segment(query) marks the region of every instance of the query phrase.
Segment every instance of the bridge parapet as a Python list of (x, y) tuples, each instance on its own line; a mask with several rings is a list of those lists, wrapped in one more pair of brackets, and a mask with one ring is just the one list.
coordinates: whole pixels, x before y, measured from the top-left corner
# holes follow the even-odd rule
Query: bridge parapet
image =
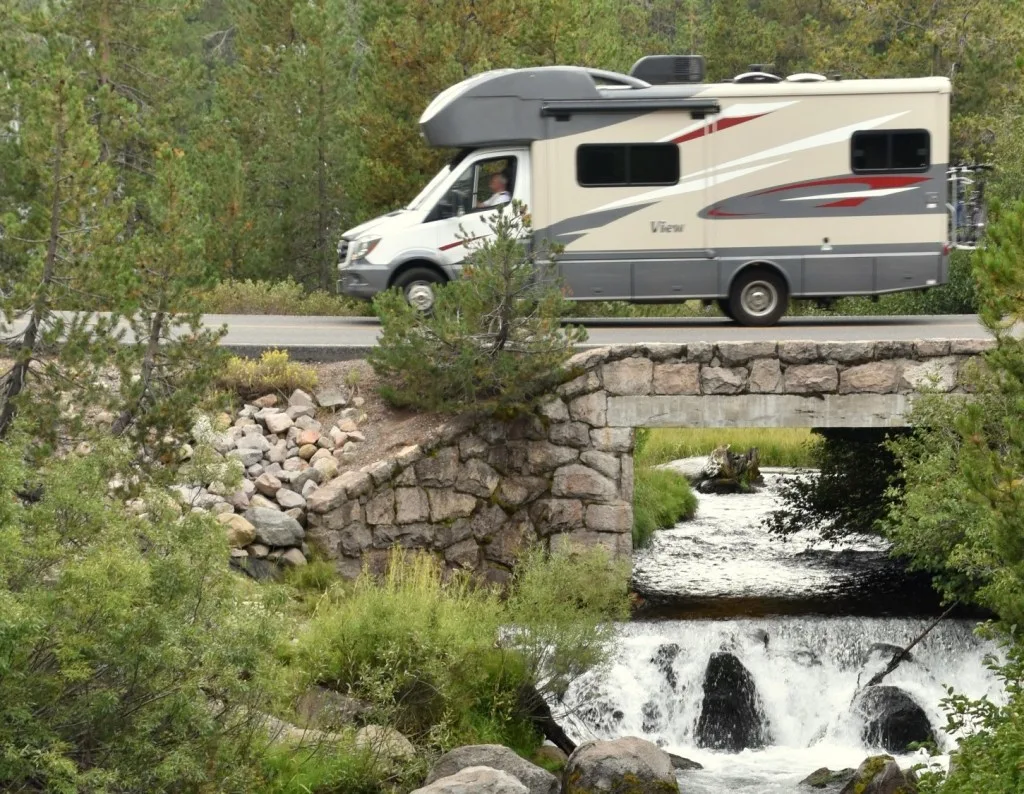
[(990, 340), (952, 339), (905, 342), (767, 342), (628, 345), (589, 349), (571, 359), (572, 379), (560, 385), (532, 414), (508, 423), (462, 416), (421, 442), (372, 465), (342, 475), (310, 495), (307, 540), (333, 559), (342, 575), (354, 577), (364, 564), (380, 571), (392, 545), (433, 552), (452, 568), (468, 568), (494, 581), (505, 581), (523, 547), (538, 541), (549, 548), (602, 545), (618, 557), (631, 555), (634, 428), (643, 426), (872, 427), (903, 425), (913, 396), (925, 390), (965, 394), (964, 368), (993, 344)]

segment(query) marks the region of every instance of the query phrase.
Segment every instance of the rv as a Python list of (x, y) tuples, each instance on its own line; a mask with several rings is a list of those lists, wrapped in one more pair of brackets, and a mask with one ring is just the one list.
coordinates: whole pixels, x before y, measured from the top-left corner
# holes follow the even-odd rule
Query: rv
[(524, 202), (531, 215), (534, 239), (562, 245), (555, 263), (571, 300), (670, 303), (696, 299), (717, 303), (724, 315), (743, 325), (775, 325), (793, 298), (827, 302), (841, 297), (926, 289), (948, 281), (947, 175), (951, 84), (945, 77), (847, 80), (818, 74), (775, 75), (760, 66), (723, 83), (703, 83), (704, 64), (701, 56), (648, 56), (639, 60), (628, 75), (590, 68), (563, 66), (495, 70), (475, 75), (443, 91), (427, 106), (418, 123), (428, 145), (458, 152), (406, 207), (347, 231), (339, 245), (339, 291), (366, 300), (383, 289), (401, 288), (411, 304), (428, 312), (437, 286), (458, 277), (468, 241), (487, 237), (493, 213), (513, 199)]

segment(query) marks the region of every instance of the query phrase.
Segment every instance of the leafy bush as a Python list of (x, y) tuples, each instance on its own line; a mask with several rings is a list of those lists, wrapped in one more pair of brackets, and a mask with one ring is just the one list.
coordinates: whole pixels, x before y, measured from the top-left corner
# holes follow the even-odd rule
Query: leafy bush
[(276, 643), (279, 623), (254, 589), (228, 571), (223, 531), (209, 516), (191, 513), (182, 518), (151, 493), (148, 519), (134, 516), (106, 494), (110, 477), (123, 464), (121, 453), (102, 449), (85, 457), (71, 456), (30, 477), (12, 444), (0, 445), (0, 788), (6, 791), (83, 792), (252, 791), (256, 766), (251, 762), (254, 716), (267, 699), (263, 686), (273, 680), (266, 652)]
[(974, 700), (955, 693), (951, 687), (942, 702), (947, 719), (944, 730), (958, 739), (958, 749), (952, 758), (949, 773), (926, 771), (920, 775), (920, 791), (924, 794), (973, 794), (983, 792), (994, 794), (1020, 792), (1024, 777), (1021, 762), (1024, 757), (1024, 644), (1019, 636), (1001, 634), (989, 624), (982, 633), (998, 638), (1005, 647), (1005, 662), (999, 663), (990, 658), (986, 665), (1003, 683), (1008, 696), (1006, 703), (1000, 706), (986, 698)]
[(373, 316), (370, 304), (320, 290), (310, 292), (303, 286), (290, 278), (282, 281), (244, 280), (228, 279), (219, 283), (212, 289), (198, 296), (204, 312), (215, 314), (291, 315), (312, 316)]
[(318, 384), (318, 376), (316, 370), (311, 366), (291, 361), (286, 351), (270, 350), (263, 353), (258, 361), (240, 357), (231, 357), (227, 362), (225, 369), (218, 377), (218, 386), (228, 389), (247, 399), (274, 392), (286, 395), (297, 389), (312, 391)]
[(601, 551), (581, 556), (558, 555), (545, 560), (539, 552), (524, 557), (505, 601), (492, 589), (476, 586), (462, 573), (446, 575), (442, 564), (428, 554), (395, 551), (390, 556), (387, 572), (379, 583), (367, 572), (352, 584), (331, 590), (300, 637), (293, 666), (307, 674), (311, 680), (373, 703), (374, 719), (396, 727), (416, 742), (442, 751), (465, 743), (502, 743), (528, 755), (539, 743), (533, 727), (519, 705), (523, 685), (564, 688), (566, 680), (601, 662), (610, 650), (611, 636), (607, 621), (626, 616), (628, 571), (610, 564)]
[(643, 548), (647, 546), (656, 530), (671, 528), (680, 521), (691, 518), (695, 514), (698, 502), (686, 478), (673, 471), (645, 466), (638, 466), (635, 471), (633, 541), (634, 548)]
[(471, 252), (458, 279), (435, 290), (436, 300), (429, 316), (411, 306), (399, 290), (390, 290), (377, 296), (376, 303), (383, 334), (367, 358), (382, 380), (381, 394), (394, 405), (433, 411), (460, 412), (471, 408), (505, 416), (524, 409), (560, 378), (566, 362), (586, 334), (581, 328), (563, 327), (560, 318), (565, 301), (549, 266), (538, 264), (553, 252), (535, 249), (528, 252), (520, 237), (529, 233), (530, 223), (522, 205), (516, 202), (509, 215), (501, 210), (490, 224), (493, 234)]
[(900, 488), (901, 469), (886, 441), (905, 432), (899, 429), (878, 431), (865, 429), (831, 429), (814, 431), (822, 437), (810, 447), (811, 464), (818, 472), (781, 482), (779, 490), (784, 506), (766, 516), (764, 525), (769, 531), (783, 538), (806, 529), (816, 529), (824, 540), (835, 542), (852, 533), (881, 532), (880, 526)]

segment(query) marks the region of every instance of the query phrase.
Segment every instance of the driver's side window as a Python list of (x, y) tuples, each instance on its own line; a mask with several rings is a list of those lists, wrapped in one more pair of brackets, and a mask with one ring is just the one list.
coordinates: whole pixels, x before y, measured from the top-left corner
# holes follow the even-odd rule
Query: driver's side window
[(510, 202), (514, 188), (516, 158), (507, 156), (476, 161), (467, 165), (430, 214), (429, 220), (439, 220), (497, 208)]

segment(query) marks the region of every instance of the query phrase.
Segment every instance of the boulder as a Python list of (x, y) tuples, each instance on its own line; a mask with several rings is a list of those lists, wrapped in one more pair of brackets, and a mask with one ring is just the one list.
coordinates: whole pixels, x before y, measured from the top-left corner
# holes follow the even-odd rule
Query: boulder
[(250, 509), (245, 513), (245, 517), (255, 528), (255, 536), (258, 541), (268, 546), (275, 547), (295, 546), (301, 543), (304, 536), (304, 531), (302, 527), (296, 520), (285, 514), (276, 510), (256, 507)]
[(393, 760), (410, 760), (414, 758), (416, 753), (414, 746), (405, 736), (396, 730), (384, 726), (374, 725), (368, 725), (358, 731), (355, 738), (355, 745), (356, 749), (369, 751), (376, 755)]
[(678, 685), (678, 678), (673, 665), (681, 650), (680, 646), (675, 643), (667, 643), (659, 646), (650, 660), (651, 664), (655, 665), (664, 676), (667, 682), (673, 690), (676, 690)]
[(636, 737), (625, 737), (609, 741), (589, 741), (580, 745), (570, 756), (564, 772), (563, 794), (597, 794), (601, 792), (620, 792), (627, 791), (631, 794), (667, 794), (680, 792), (669, 755), (652, 743)]
[(923, 710), (906, 692), (895, 686), (877, 685), (865, 689), (856, 700), (854, 708), (865, 720), (861, 738), (871, 747), (880, 747), (889, 752), (903, 753), (908, 751), (908, 745), (915, 742), (936, 741), (929, 721)]
[(459, 747), (443, 755), (432, 768), (426, 779), (428, 785), (443, 778), (451, 776), (464, 769), (475, 767), (486, 767), (508, 773), (526, 787), (530, 794), (559, 794), (560, 784), (555, 776), (543, 769), (527, 761), (511, 750), (501, 745), (488, 744)]
[(414, 791), (410, 794), (529, 794), (529, 789), (508, 773), (486, 767), (468, 767), (451, 776), (440, 779)]
[(846, 769), (838, 771), (832, 771), (826, 767), (822, 767), (811, 774), (801, 781), (801, 785), (816, 789), (822, 789), (847, 783), (852, 779), (855, 773), (854, 769)]
[(325, 730), (336, 730), (344, 726), (355, 724), (372, 710), (370, 704), (323, 687), (316, 686), (303, 693), (296, 704), (296, 713), (303, 727)]
[(698, 747), (735, 752), (763, 747), (767, 741), (767, 729), (763, 722), (763, 712), (753, 679), (741, 662), (732, 653), (718, 652), (711, 656), (705, 672), (703, 685), (704, 695), (696, 735)]
[(256, 528), (245, 517), (231, 513), (227, 513), (218, 516), (218, 520), (224, 525), (229, 547), (234, 548), (242, 548), (252, 543), (256, 536)]
[(916, 776), (911, 772), (903, 772), (891, 756), (881, 755), (867, 758), (857, 769), (853, 777), (841, 791), (841, 794), (917, 794)]
[(669, 756), (673, 769), (680, 771), (689, 771), (703, 769), (703, 765), (695, 761), (670, 753)]

